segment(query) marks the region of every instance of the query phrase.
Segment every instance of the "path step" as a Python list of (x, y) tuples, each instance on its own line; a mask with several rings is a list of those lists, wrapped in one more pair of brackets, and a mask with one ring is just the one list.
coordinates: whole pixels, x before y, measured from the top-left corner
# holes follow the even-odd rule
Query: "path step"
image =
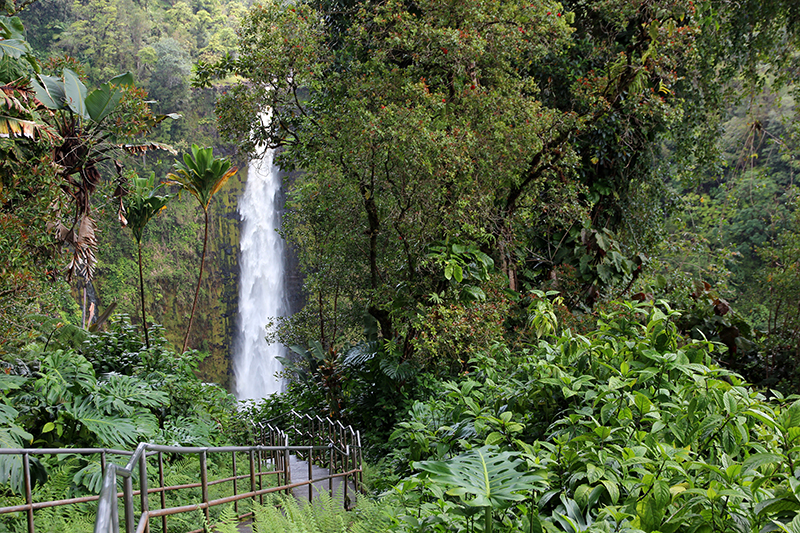
[[(321, 492), (328, 493), (330, 485), (330, 480), (323, 480), (312, 484), (294, 488), (292, 491), (293, 495), (298, 499), (301, 505), (308, 503), (309, 499), (308, 492), (310, 486), (313, 490), (312, 499), (316, 499)], [(294, 455), (290, 455), (291, 481), (292, 484), (308, 480), (308, 465), (307, 461), (299, 459)], [(333, 479), (333, 495), (336, 502), (343, 506), (344, 491), (342, 486), (343, 478), (339, 477)], [(356, 490), (352, 481), (348, 481), (347, 488), (347, 508), (354, 506)], [(324, 477), (329, 474), (328, 469), (312, 465), (312, 478)], [(251, 521), (247, 521), (239, 524), (238, 529), (239, 533), (252, 533)]]

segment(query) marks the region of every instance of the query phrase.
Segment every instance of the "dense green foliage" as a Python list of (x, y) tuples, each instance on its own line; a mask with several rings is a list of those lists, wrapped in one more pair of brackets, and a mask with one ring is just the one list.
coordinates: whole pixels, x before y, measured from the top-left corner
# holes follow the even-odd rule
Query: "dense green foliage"
[[(132, 170), (144, 176), (156, 171), (161, 180), (170, 168), (172, 154), (152, 151), (168, 143), (187, 149), (192, 142), (216, 142), (213, 114), (214, 91), (189, 91), (190, 63), (206, 55), (227, 53), (234, 44), (233, 23), (238, 3), (169, 6), (116, 2), (93, 4), (62, 2), (39, 2), (6, 6), (21, 18), (4, 19), (4, 43), (20, 43), (22, 55), (3, 45), (4, 101), (13, 118), (3, 122), (3, 131), (12, 131), (11, 139), (3, 138), (7, 170), (2, 182), (4, 267), (0, 278), (3, 301), (1, 346), (12, 353), (19, 336), (36, 335), (26, 317), (37, 313), (60, 314), (65, 321), (87, 325), (112, 306), (125, 314), (164, 324), (169, 340), (179, 343), (191, 305), (182, 295), (193, 288), (190, 269), (202, 255), (197, 243), (202, 237), (202, 213), (193, 210), (188, 198), (178, 198), (175, 215), (155, 221), (147, 232), (156, 240), (142, 251), (142, 288), (135, 285), (137, 251), (116, 230), (120, 199), (131, 185)], [(238, 189), (221, 195), (224, 212), (214, 216), (209, 253), (215, 259), (199, 295), (204, 335), (192, 335), (190, 344), (212, 353), (205, 373), (222, 383), (227, 382), (227, 348), (236, 290), (229, 272), (236, 265), (237, 221), (228, 220)], [(67, 263), (77, 276), (70, 295), (60, 276)], [(164, 123), (150, 113), (149, 105), (162, 112), (179, 112), (182, 118)], [(35, 70), (47, 75), (34, 80), (43, 89), (36, 93), (24, 81)], [(61, 251), (73, 252), (74, 261), (65, 261), (54, 245), (62, 241)], [(136, 73), (104, 83), (108, 78), (126, 68)], [(134, 137), (146, 131), (153, 142), (143, 144)], [(136, 156), (127, 158), (117, 147), (124, 146)], [(58, 114), (42, 113), (41, 102)], [(70, 301), (75, 295), (80, 303), (80, 313)], [(52, 160), (67, 167), (60, 175)], [(114, 42), (105, 42), (97, 28), (104, 28), (105, 35)], [(95, 278), (88, 287), (84, 273)], [(130, 85), (135, 77), (139, 87)]]
[[(741, 532), (800, 531), (800, 488), (796, 482), (800, 415), (796, 358), (800, 337), (795, 114), (798, 6), (792, 1), (583, 0), (563, 2), (394, 0), (266, 2), (246, 10), (235, 2), (134, 3), (124, 0), (37, 3), (27, 7), (30, 43), (8, 53), (9, 41), (24, 43), (20, 21), (3, 19), (4, 128), (3, 223), (13, 230), (0, 244), (22, 257), (0, 290), (18, 297), (8, 309), (21, 314), (37, 287), (33, 273), (52, 264), (45, 234), (25, 235), (25, 225), (41, 223), (58, 183), (76, 201), (61, 219), (75, 260), (88, 276), (96, 244), (91, 197), (112, 186), (102, 161), (126, 136), (151, 131), (155, 140), (193, 149), (176, 168), (177, 181), (200, 201), (205, 226), (185, 198), (148, 223), (165, 202), (153, 193), (157, 181), (135, 177), (134, 195), (124, 196), (124, 173), (101, 215), (108, 228), (126, 202), (138, 246), (140, 295), (130, 286), (137, 273), (130, 240), (114, 233), (98, 260), (97, 286), (126, 310), (175, 326), (194, 319), (189, 266), (202, 265), (194, 300), (220, 301), (218, 284), (201, 285), (212, 196), (231, 175), (227, 161), (211, 158), (215, 127), (208, 114), (215, 98), (221, 132), (249, 156), (260, 142), (279, 149), (283, 169), (301, 171), (291, 183), (283, 233), (297, 251), (305, 285), (306, 306), (271, 332), (295, 351), (285, 362), (286, 393), (235, 408), (222, 389), (198, 381), (196, 354), (176, 355), (158, 334), (152, 344), (125, 320), (100, 333), (41, 319), (42, 339), (16, 338), (0, 393), (3, 445), (131, 445), (140, 440), (197, 443), (247, 440), (251, 418), (277, 419), (291, 409), (327, 413), (361, 428), (368, 458), (377, 464), (372, 486), (383, 495), (380, 517), (382, 531), (516, 531)], [(97, 464), (46, 464), (37, 465), (40, 489), (57, 493), (63, 477), (76, 492), (93, 488)], [(319, 515), (284, 502), (284, 514), (264, 509), (260, 519), (288, 530), (326, 530)], [(41, 67), (32, 49), (71, 53), (43, 63), (36, 94), (11, 75)], [(135, 72), (161, 112), (184, 111), (184, 119), (161, 124), (122, 69)], [(140, 151), (126, 165), (165, 174), (171, 163)], [(19, 493), (19, 468), (5, 460), (0, 467), (3, 494)], [(345, 517), (327, 509), (335, 530), (347, 529)], [(192, 63), (197, 62), (197, 89), (188, 86)], [(238, 37), (229, 28), (240, 15)]]
[[(499, 344), (491, 353), (473, 359), (474, 371), (468, 376), (442, 384), (448, 394), (417, 404), (391, 437), (398, 450), (389, 456), (396, 468), (418, 467), (422, 473), (400, 483), (395, 490), (410, 509), (423, 508), (422, 520), (411, 522), (410, 530), (458, 530), (469, 527), (469, 508), (492, 509), (496, 528), (511, 531), (542, 527), (547, 531), (757, 531), (779, 529), (774, 523), (789, 524), (799, 513), (792, 481), (796, 464), (795, 444), (800, 403), (779, 397), (770, 402), (711, 361), (716, 348), (707, 342), (687, 343), (675, 334), (677, 313), (661, 308), (628, 305), (602, 317), (598, 329), (583, 337), (568, 331), (516, 353)], [(505, 468), (518, 468), (529, 473), (530, 478), (499, 474), (490, 480), (497, 485), (497, 502), (480, 498), (484, 490), (467, 467), (479, 451), (493, 463), (506, 453)]]
[[(123, 318), (112, 322), (107, 332), (94, 333), (50, 320), (42, 320), (39, 329), (42, 337), (16, 353), (16, 359), (0, 363), (0, 421), (0, 446), (7, 448), (45, 448), (94, 447), (129, 450), (142, 440), (180, 446), (211, 446), (229, 442), (221, 428), (230, 426), (230, 416), (236, 401), (219, 386), (202, 382), (196, 375), (199, 353), (191, 351), (181, 355), (168, 348), (162, 332), (157, 327), (150, 331), (151, 347), (145, 347), (138, 329)], [(35, 499), (40, 501), (93, 494), (99, 492), (102, 476), (99, 456), (61, 456), (31, 456)], [(96, 504), (82, 504), (76, 507), (60, 508), (38, 515), (38, 523), (71, 531), (91, 529)], [(21, 456), (1, 455), (0, 460), (0, 499), (24, 502)], [(197, 460), (167, 465), (167, 476), (172, 482), (186, 483), (198, 476)], [(0, 530), (25, 530), (25, 516), (3, 515), (0, 519)], [(109, 456), (109, 460), (124, 463), (124, 457)]]

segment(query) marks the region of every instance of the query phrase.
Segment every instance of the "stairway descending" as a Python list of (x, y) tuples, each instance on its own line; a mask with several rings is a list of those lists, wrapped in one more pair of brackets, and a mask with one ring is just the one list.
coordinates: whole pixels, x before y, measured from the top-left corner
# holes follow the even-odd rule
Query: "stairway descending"
[[(343, 485), (343, 478), (337, 477), (332, 480), (332, 485), (333, 489), (332, 494), (334, 500), (349, 509), (354, 505), (356, 490), (352, 481), (348, 481), (346, 496)], [(323, 480), (312, 484), (294, 488), (293, 495), (302, 502), (309, 502), (309, 487), (313, 489), (312, 500), (317, 497), (321, 491), (328, 493), (330, 489), (330, 480)], [(292, 483), (295, 483), (308, 480), (308, 462), (291, 455), (290, 457), (291, 477)], [(328, 469), (312, 465), (312, 478), (315, 479), (329, 475)]]
[[(347, 481), (347, 493), (345, 497), (343, 486), (343, 478), (337, 477), (332, 480), (333, 493), (334, 500), (348, 509), (354, 507), (356, 490), (352, 481)], [(299, 500), (300, 505), (308, 504), (309, 500), (309, 488), (312, 492), (312, 501), (322, 492), (329, 493), (331, 485), (329, 480), (324, 480), (292, 489), (293, 496)], [(291, 482), (296, 483), (309, 480), (308, 463), (294, 455), (290, 455)], [(329, 475), (329, 470), (312, 464), (312, 480)], [(238, 533), (253, 533), (251, 519), (238, 525)]]

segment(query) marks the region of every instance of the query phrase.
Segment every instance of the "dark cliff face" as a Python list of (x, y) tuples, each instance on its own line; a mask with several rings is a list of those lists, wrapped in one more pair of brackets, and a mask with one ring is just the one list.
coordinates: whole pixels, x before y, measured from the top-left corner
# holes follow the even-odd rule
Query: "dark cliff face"
[[(198, 370), (201, 378), (206, 381), (218, 383), (229, 389), (232, 382), (231, 348), (236, 335), (239, 282), (239, 249), (241, 222), (238, 210), (238, 200), (243, 192), (247, 177), (247, 161), (237, 161), (238, 172), (216, 196), (212, 216), (213, 231), (209, 239), (210, 254), (208, 279), (204, 285), (208, 297), (204, 299), (203, 306), (195, 319), (197, 323), (190, 338), (190, 346), (209, 352), (208, 356), (200, 365)], [(202, 316), (204, 320), (197, 320)]]
[[(234, 382), (233, 367), (231, 360), (238, 327), (239, 268), (241, 219), (238, 209), (239, 198), (244, 191), (247, 178), (247, 162), (238, 162), (239, 170), (235, 182), (228, 184), (216, 207), (213, 223), (214, 227), (212, 252), (213, 269), (206, 286), (210, 296), (205, 302), (205, 319), (202, 326), (196, 327), (192, 337), (193, 345), (209, 352), (209, 357), (201, 364), (199, 369), (202, 379), (219, 383), (230, 390)], [(284, 281), (289, 314), (299, 311), (304, 303), (303, 292), (303, 279), (300, 273), (297, 256), (292, 246), (288, 244), (284, 247)], [(293, 182), (295, 173), (280, 173), (283, 184), (279, 196), (279, 205), (285, 205), (287, 187)]]

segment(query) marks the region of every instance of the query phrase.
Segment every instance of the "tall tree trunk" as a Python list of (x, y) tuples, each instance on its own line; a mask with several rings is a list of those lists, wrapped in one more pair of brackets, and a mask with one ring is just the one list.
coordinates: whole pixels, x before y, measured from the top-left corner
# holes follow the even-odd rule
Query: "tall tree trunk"
[(145, 295), (143, 281), (142, 260), (141, 243), (137, 240), (138, 254), (138, 261), (140, 284), (140, 292), (142, 315), (142, 322), (144, 333), (146, 347), (149, 351), (150, 346), (149, 341), (148, 327), (146, 320)]
[[(362, 182), (360, 185), (360, 192), (365, 199), (364, 206), (369, 225), (369, 259), (371, 286), (374, 295), (379, 286), (378, 253), (378, 239), (381, 229), (381, 223), (377, 205), (374, 198), (374, 182), (368, 185)], [(386, 339), (390, 339), (393, 335), (391, 317), (387, 311), (379, 308), (374, 302), (366, 309), (378, 322), (380, 326), (382, 336)]]
[(204, 269), (204, 262), (206, 254), (209, 222), (207, 209), (204, 209), (205, 222), (204, 237), (201, 258), (201, 262), (199, 274), (189, 321), (182, 349), (182, 353), (186, 351), (191, 330), (200, 288)]

